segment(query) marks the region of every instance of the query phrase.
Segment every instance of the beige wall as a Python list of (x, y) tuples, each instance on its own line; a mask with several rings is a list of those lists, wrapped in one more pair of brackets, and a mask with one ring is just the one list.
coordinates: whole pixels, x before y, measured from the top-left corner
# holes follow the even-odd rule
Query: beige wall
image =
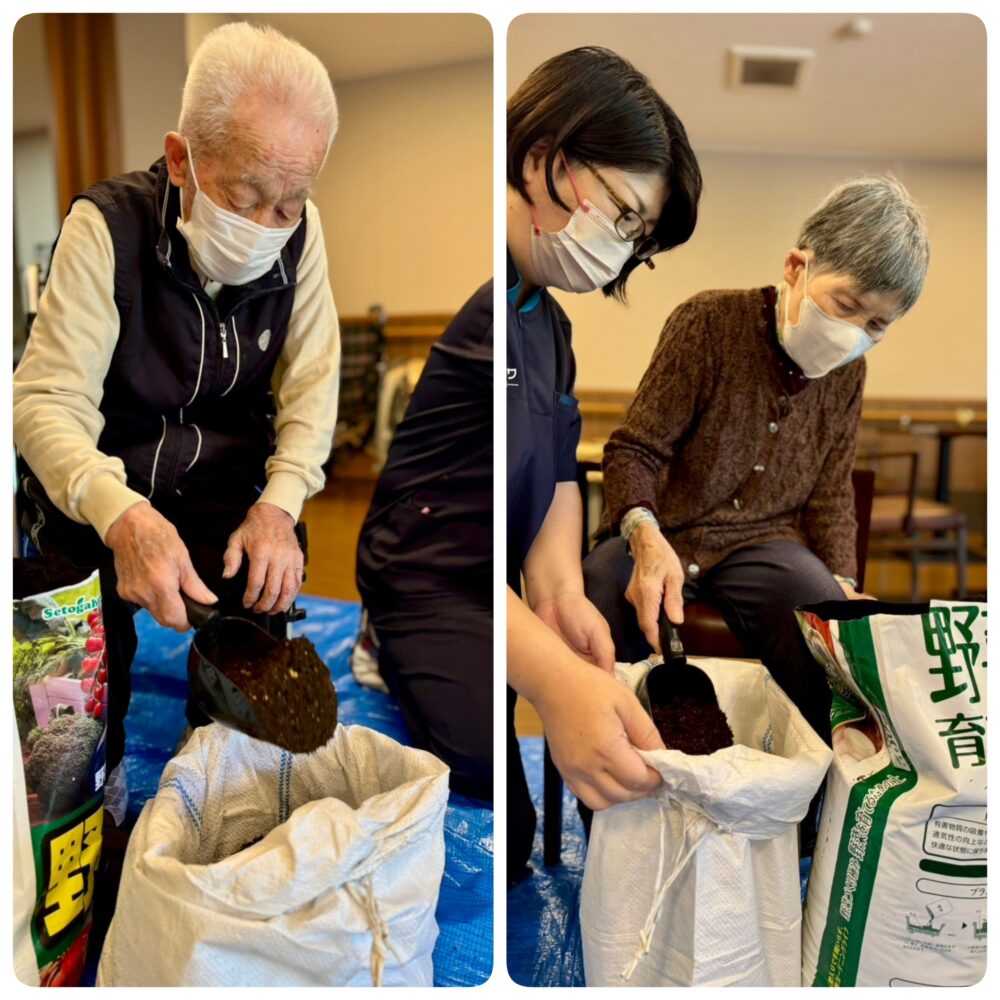
[(176, 128), (180, 109), (181, 96), (187, 69), (185, 46), (185, 16), (168, 14), (116, 14), (115, 19), (118, 79), (122, 130), (122, 171), (145, 170), (162, 155), (165, 132)]
[[(335, 299), (342, 316), (363, 313), (375, 302), (394, 313), (455, 311), (491, 274), (492, 64), (483, 60), (335, 84), (342, 124), (313, 194), (322, 217)], [(117, 15), (117, 23), (126, 169), (144, 168), (162, 153), (163, 134), (176, 126), (188, 58), (206, 34), (229, 19), (228, 15)]]
[(336, 86), (341, 124), (326, 165), (314, 190), (314, 199), (322, 214), (332, 286), (340, 315), (358, 315), (377, 302), (390, 313), (454, 312), (492, 274), (492, 64), (484, 60), (345, 83)]
[(894, 171), (925, 209), (930, 229), (932, 260), (924, 292), (914, 309), (892, 327), (884, 343), (869, 354), (868, 397), (986, 398), (986, 171), (984, 165), (748, 155), (716, 152), (698, 154), (706, 183), (697, 233), (687, 245), (657, 259), (656, 270), (639, 269), (631, 278), (628, 308), (600, 296), (557, 293), (573, 322), (579, 389), (632, 390), (641, 378), (667, 314), (695, 291), (711, 288), (751, 287), (779, 281), (783, 254), (795, 241), (801, 222), (835, 183), (864, 172)]

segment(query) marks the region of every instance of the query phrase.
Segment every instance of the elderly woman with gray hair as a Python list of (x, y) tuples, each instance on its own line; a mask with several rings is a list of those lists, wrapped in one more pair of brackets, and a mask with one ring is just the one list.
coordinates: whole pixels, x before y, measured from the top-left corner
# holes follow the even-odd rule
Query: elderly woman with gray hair
[(603, 463), (606, 504), (602, 541), (584, 562), (586, 594), (608, 620), (619, 661), (637, 661), (658, 647), (657, 620), (661, 603), (672, 621), (682, 623), (684, 602), (698, 599), (716, 605), (748, 652), (762, 660), (822, 738), (830, 742), (829, 690), (797, 627), (792, 610), (803, 603), (855, 597), (855, 521), (851, 480), (865, 374), (864, 353), (881, 341), (890, 325), (913, 305), (921, 292), (930, 254), (923, 215), (900, 183), (890, 178), (864, 178), (839, 185), (804, 224), (795, 247), (785, 255), (782, 287), (702, 292), (680, 305), (670, 317), (624, 421), (606, 444)]

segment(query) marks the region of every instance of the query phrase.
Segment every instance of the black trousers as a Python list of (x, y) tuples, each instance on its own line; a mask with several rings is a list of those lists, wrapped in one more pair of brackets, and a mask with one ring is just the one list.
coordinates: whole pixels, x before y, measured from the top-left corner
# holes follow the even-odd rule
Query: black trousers
[[(812, 656), (792, 612), (800, 604), (846, 599), (843, 590), (822, 561), (806, 547), (786, 540), (747, 546), (734, 553), (695, 582), (688, 580), (684, 587), (684, 601), (699, 600), (716, 606), (751, 657), (761, 660), (814, 729), (829, 744), (831, 739), (829, 714), (831, 695), (822, 669)], [(634, 564), (621, 537), (603, 540), (584, 560), (585, 593), (609, 622), (618, 661), (635, 662), (649, 656), (652, 650), (639, 628), (634, 608), (624, 596)]]
[[(18, 500), (22, 522), (42, 555), (59, 554), (82, 567), (99, 568), (108, 659), (107, 766), (109, 772), (122, 761), (125, 747), (125, 720), (131, 696), (130, 670), (138, 642), (133, 619), (137, 607), (119, 597), (112, 550), (103, 545), (94, 529), (68, 519), (50, 502), (33, 476), (22, 477)], [(222, 580), (222, 558), (230, 534), (242, 523), (250, 506), (258, 499), (260, 487), (253, 477), (225, 469), (186, 483), (182, 494), (169, 499), (154, 498), (153, 506), (175, 526), (191, 557), (193, 565), (205, 584), (218, 596), (222, 613), (250, 618), (279, 637), (285, 637), (287, 615), (255, 615), (242, 607), (248, 569), (246, 556), (239, 572), (231, 580)], [(190, 697), (185, 711), (189, 722), (196, 727), (211, 721)]]
[(451, 768), (450, 787), (464, 795), (493, 802), (493, 699), (492, 695), (493, 617), (490, 601), (459, 592), (432, 601), (400, 598), (393, 611), (366, 606), (379, 643), (379, 670), (401, 710), (416, 745), (434, 754)]

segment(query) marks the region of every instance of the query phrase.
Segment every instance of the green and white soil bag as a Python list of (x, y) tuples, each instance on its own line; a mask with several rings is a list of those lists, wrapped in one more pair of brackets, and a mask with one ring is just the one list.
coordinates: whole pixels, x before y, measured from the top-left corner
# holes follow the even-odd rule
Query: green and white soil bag
[(444, 817), (448, 794), (448, 768), (436, 758), (360, 726), (339, 726), (327, 745), (312, 754), (294, 754), (215, 724), (199, 729), (165, 769), (157, 794), (143, 809), (128, 845), (116, 910), (100, 960), (98, 986), (433, 985), (432, 953), (438, 933), (435, 911), (444, 865)]
[[(711, 677), (737, 744), (709, 755), (691, 756), (672, 750), (640, 753), (661, 775), (664, 783), (651, 797), (598, 812), (594, 816), (582, 888), (581, 925), (587, 986), (798, 986), (800, 974), (801, 918), (797, 826), (822, 781), (832, 754), (761, 664), (719, 659), (691, 659)], [(656, 660), (616, 667), (616, 677), (634, 691)]]
[(825, 667), (833, 690), (834, 760), (827, 782), (817, 846), (808, 888), (803, 949), (803, 984), (823, 986), (966, 986), (978, 982), (986, 971), (986, 740), (987, 686), (986, 605), (937, 602), (928, 605), (889, 605), (876, 602), (839, 602), (799, 608), (796, 615), (815, 656)]

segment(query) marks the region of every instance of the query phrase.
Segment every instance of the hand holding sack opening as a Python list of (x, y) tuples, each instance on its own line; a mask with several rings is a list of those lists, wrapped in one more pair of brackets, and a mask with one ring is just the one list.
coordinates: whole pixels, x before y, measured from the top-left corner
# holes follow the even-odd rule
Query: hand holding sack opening
[[(708, 755), (689, 755), (677, 750), (639, 751), (641, 758), (660, 775), (663, 784), (650, 796), (594, 815), (581, 896), (581, 926), (587, 986), (707, 986), (711, 985), (798, 986), (800, 978), (801, 928), (797, 827), (826, 772), (832, 754), (761, 665), (730, 660), (697, 660), (697, 665), (710, 676), (737, 744)], [(621, 685), (634, 691), (653, 665), (650, 661), (615, 667)]]

